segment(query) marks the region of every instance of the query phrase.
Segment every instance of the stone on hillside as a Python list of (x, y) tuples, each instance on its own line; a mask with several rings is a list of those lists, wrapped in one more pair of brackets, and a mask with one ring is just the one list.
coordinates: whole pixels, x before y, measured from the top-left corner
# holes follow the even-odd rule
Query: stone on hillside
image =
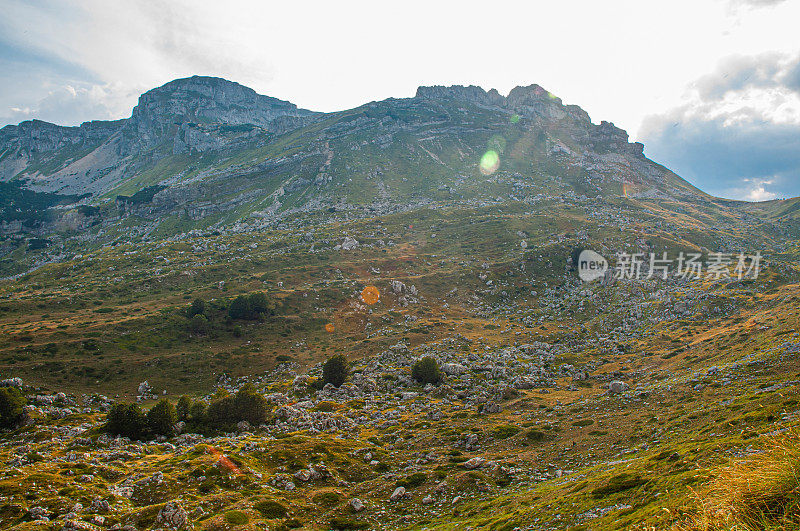
[(485, 464), (486, 460), (481, 457), (474, 457), (463, 463), (463, 467), (468, 470), (473, 470), (479, 468)]
[(354, 512), (361, 512), (365, 507), (362, 501), (358, 498), (354, 498), (349, 501), (349, 505)]
[(402, 498), (406, 495), (406, 489), (401, 486), (396, 488), (390, 497), (390, 501), (396, 501)]
[(147, 380), (141, 382), (138, 387), (137, 390), (137, 395), (140, 396), (144, 396), (151, 393), (152, 389)]
[(428, 505), (433, 504), (435, 500), (434, 499), (432, 496), (428, 495), (427, 496), (423, 498), (422, 503), (424, 505)]
[(0, 381), (0, 387), (14, 387), (21, 388), (23, 385), (23, 380), (17, 376), (13, 378), (7, 379)]
[(617, 380), (613, 381), (609, 384), (609, 394), (621, 394), (627, 391), (628, 388), (628, 384), (622, 381)]
[(181, 529), (187, 525), (188, 521), (188, 515), (179, 502), (174, 500), (166, 503), (159, 512), (156, 518), (156, 524), (167, 528), (176, 530)]
[(467, 368), (461, 364), (455, 363), (444, 363), (441, 368), (443, 372), (449, 376), (459, 376), (467, 372)]
[(360, 245), (358, 241), (351, 237), (347, 236), (340, 245), (341, 250), (352, 250), (358, 248)]

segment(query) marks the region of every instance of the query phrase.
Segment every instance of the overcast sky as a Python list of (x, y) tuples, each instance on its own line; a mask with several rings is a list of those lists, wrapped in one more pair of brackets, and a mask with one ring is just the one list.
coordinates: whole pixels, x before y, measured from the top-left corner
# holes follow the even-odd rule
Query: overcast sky
[(68, 1), (0, 0), (0, 126), (34, 118), (71, 126), (87, 120), (129, 117), (140, 93), (171, 80), (196, 74), (225, 77), (308, 109), (330, 111), (351, 108), (371, 100), (412, 96), (419, 84), (474, 84), (506, 94), (514, 86), (538, 83), (564, 100), (585, 108), (595, 122), (610, 120), (646, 144), (645, 153), (710, 193), (731, 198), (761, 200), (800, 195), (800, 39), (797, 32), (800, 2), (792, 0), (552, 1), (488, 2), (446, 1), (360, 2), (268, 2), (173, 0), (169, 2), (93, 0)]

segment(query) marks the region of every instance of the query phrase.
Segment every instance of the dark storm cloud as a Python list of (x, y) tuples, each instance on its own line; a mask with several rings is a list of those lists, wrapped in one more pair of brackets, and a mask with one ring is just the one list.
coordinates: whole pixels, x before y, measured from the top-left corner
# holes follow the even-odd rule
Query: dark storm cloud
[(694, 91), (691, 103), (645, 119), (640, 134), (649, 157), (666, 165), (702, 189), (718, 196), (755, 200), (800, 196), (800, 113), (798, 109), (800, 82), (800, 58), (776, 54), (766, 54), (758, 56), (729, 58), (723, 61), (715, 72), (700, 79), (693, 85)]

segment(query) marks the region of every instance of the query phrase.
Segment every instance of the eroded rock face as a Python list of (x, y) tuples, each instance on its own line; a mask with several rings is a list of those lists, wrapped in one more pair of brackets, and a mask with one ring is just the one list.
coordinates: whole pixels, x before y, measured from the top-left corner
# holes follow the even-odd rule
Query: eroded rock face
[[(124, 131), (126, 135), (137, 135), (143, 147), (152, 145), (167, 135), (174, 135), (177, 140), (176, 149), (180, 152), (193, 144), (200, 145), (211, 140), (202, 138), (202, 124), (222, 124), (229, 126), (253, 125), (272, 131), (282, 130), (281, 118), (300, 118), (314, 116), (313, 112), (298, 108), (289, 102), (258, 94), (253, 90), (237, 83), (214, 77), (194, 76), (189, 78), (175, 80), (143, 94), (140, 98)], [(192, 142), (192, 130), (195, 137)]]

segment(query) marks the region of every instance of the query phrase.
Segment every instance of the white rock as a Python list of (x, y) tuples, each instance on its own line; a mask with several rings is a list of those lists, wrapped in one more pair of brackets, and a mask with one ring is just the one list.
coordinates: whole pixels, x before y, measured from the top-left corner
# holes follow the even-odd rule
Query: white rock
[(396, 501), (402, 498), (406, 495), (406, 489), (401, 486), (396, 488), (390, 497), (390, 501)]

